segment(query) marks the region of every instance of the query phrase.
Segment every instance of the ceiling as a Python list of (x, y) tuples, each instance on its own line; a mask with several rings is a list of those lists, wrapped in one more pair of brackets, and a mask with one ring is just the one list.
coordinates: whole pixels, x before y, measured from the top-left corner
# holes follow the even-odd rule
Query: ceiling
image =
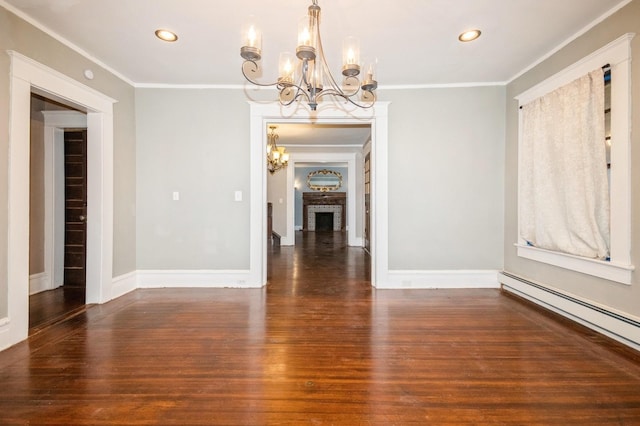
[[(613, 8), (630, 0), (404, 0), (398, 3), (357, 0), (318, 0), (322, 10), (322, 35), (324, 48), (334, 73), (339, 73), (342, 41), (348, 35), (357, 36), (361, 42), (362, 56), (378, 58), (378, 80), (380, 88), (396, 86), (506, 82)], [(245, 83), (240, 71), (240, 29), (251, 13), (257, 17), (262, 27), (264, 79), (276, 78), (278, 54), (282, 51), (295, 51), (297, 25), (311, 1), (298, 0), (238, 1), (190, 0), (0, 0), (0, 4), (28, 19), (33, 23), (67, 41), (135, 85), (157, 84), (182, 85), (237, 85)], [(470, 43), (461, 43), (456, 39), (461, 31), (475, 27), (482, 31), (481, 39)], [(157, 28), (171, 29), (180, 36), (176, 43), (161, 42), (153, 35)]]
[[(398, 3), (387, 3), (359, 0), (318, 0), (322, 10), (322, 42), (333, 74), (339, 74), (342, 40), (347, 36), (357, 36), (361, 43), (362, 57), (377, 57), (379, 90), (402, 87), (506, 83), (593, 23), (631, 0), (404, 0)], [(276, 79), (278, 55), (282, 51), (295, 51), (297, 26), (311, 1), (295, 0), (237, 0), (231, 1), (191, 0), (0, 0), (0, 4), (82, 53), (136, 87), (195, 85), (205, 87), (229, 87), (245, 85), (240, 69), (241, 28), (251, 14), (256, 16), (263, 31), (263, 79), (270, 82)], [(362, 145), (369, 138), (370, 128), (307, 126), (304, 135), (300, 125), (278, 125), (281, 145)], [(473, 43), (460, 43), (457, 38), (460, 32), (473, 28), (481, 29), (483, 35)], [(159, 27), (177, 32), (179, 39), (176, 43), (161, 42), (153, 34)]]

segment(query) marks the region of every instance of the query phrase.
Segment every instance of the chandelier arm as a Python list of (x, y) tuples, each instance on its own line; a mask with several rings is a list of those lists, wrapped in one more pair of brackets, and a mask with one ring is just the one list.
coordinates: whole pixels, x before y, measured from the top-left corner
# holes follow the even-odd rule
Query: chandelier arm
[(298, 92), (290, 101), (286, 102), (283, 102), (280, 98), (280, 104), (284, 106), (288, 106), (292, 104), (296, 101), (301, 97), (306, 97), (308, 101), (309, 99), (309, 98), (307, 94), (303, 91), (298, 91)]
[(242, 68), (242, 73), (246, 80), (255, 85), (264, 87), (275, 86), (279, 83), (278, 82), (272, 83), (261, 83), (254, 80), (247, 75), (245, 71), (245, 65), (250, 64), (252, 64), (255, 68), (254, 72), (257, 71), (258, 67), (257, 63), (253, 61), (249, 60), (245, 60), (242, 65), (241, 70)]
[(357, 95), (360, 91), (361, 89), (360, 80), (355, 76), (349, 76), (345, 77), (345, 83), (348, 83), (352, 81), (355, 82), (353, 91), (349, 92), (349, 94), (343, 90), (343, 93), (348, 96), (353, 96)]
[[(306, 59), (303, 59), (302, 68), (301, 86), (303, 82), (306, 89), (302, 89), (303, 91), (305, 90), (309, 92), (313, 91), (312, 90), (312, 86), (310, 81), (309, 81), (307, 77), (309, 68), (308, 59), (304, 58)], [(307, 98), (309, 99), (308, 95)]]
[(326, 64), (326, 59), (324, 53), (322, 44), (322, 40), (320, 30), (320, 23), (318, 18), (318, 23), (316, 27), (317, 31), (317, 43), (318, 47), (319, 55), (321, 59), (321, 66), (323, 71), (329, 78), (329, 85), (340, 94), (344, 95), (344, 92), (336, 82), (327, 63)]
[(361, 108), (366, 109), (373, 107), (375, 103), (376, 99), (375, 93), (366, 91), (372, 95), (372, 100), (366, 104), (364, 104), (354, 101), (350, 95), (346, 95), (336, 92), (335, 92), (330, 89), (328, 89), (326, 94), (324, 91), (317, 97), (320, 98), (324, 95), (328, 95), (337, 96), (342, 98), (346, 101), (357, 107)]
[(278, 89), (281, 90), (287, 87), (295, 88), (296, 90), (296, 92), (305, 94), (305, 89), (301, 86), (297, 84), (291, 83), (281, 84), (283, 83), (274, 83), (276, 84)]

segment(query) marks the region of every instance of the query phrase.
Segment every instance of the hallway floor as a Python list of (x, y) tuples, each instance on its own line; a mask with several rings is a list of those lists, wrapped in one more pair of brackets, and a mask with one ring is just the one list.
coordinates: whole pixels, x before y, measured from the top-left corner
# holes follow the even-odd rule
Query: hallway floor
[(270, 282), (264, 289), (139, 289), (104, 305), (91, 306), (66, 321), (53, 325), (0, 354), (0, 424), (95, 425), (257, 425), (280, 424), (305, 425), (505, 424), (530, 425), (640, 424), (640, 363), (633, 353), (599, 335), (495, 290), (377, 290), (370, 288), (368, 258), (361, 248), (346, 247), (344, 233), (299, 233), (296, 247), (273, 248), (269, 258)]

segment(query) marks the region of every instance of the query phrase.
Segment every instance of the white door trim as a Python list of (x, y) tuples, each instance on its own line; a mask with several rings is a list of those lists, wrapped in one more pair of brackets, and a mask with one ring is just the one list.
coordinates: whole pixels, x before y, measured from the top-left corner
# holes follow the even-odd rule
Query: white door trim
[(7, 51), (11, 59), (10, 94), (8, 200), (8, 249), (7, 260), (8, 304), (6, 317), (0, 319), (0, 351), (28, 337), (29, 264), (29, 163), (30, 141), (30, 100), (32, 92), (66, 103), (87, 112), (88, 144), (87, 160), (88, 164), (87, 285), (86, 303), (104, 303), (111, 294), (113, 246), (113, 106), (114, 100), (52, 69), (14, 51)]
[(264, 286), (267, 280), (266, 265), (266, 246), (267, 242), (266, 227), (266, 205), (267, 195), (265, 149), (266, 143), (266, 130), (268, 122), (326, 123), (353, 124), (370, 124), (372, 133), (371, 142), (372, 171), (371, 182), (371, 281), (373, 286), (383, 286), (388, 280), (388, 115), (388, 102), (378, 102), (370, 109), (359, 109), (345, 110), (345, 106), (329, 104), (320, 106), (318, 111), (312, 112), (298, 105), (284, 107), (277, 103), (260, 103), (250, 102), (250, 168), (251, 172), (250, 183), (251, 200), (250, 209), (250, 273), (251, 281), (254, 286)]

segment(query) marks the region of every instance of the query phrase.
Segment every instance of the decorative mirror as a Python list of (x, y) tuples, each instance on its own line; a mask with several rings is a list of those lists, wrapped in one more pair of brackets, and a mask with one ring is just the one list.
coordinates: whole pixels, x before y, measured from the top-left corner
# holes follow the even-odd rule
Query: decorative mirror
[(325, 169), (309, 172), (307, 179), (307, 185), (309, 189), (324, 192), (338, 190), (342, 185), (342, 175), (338, 172)]

